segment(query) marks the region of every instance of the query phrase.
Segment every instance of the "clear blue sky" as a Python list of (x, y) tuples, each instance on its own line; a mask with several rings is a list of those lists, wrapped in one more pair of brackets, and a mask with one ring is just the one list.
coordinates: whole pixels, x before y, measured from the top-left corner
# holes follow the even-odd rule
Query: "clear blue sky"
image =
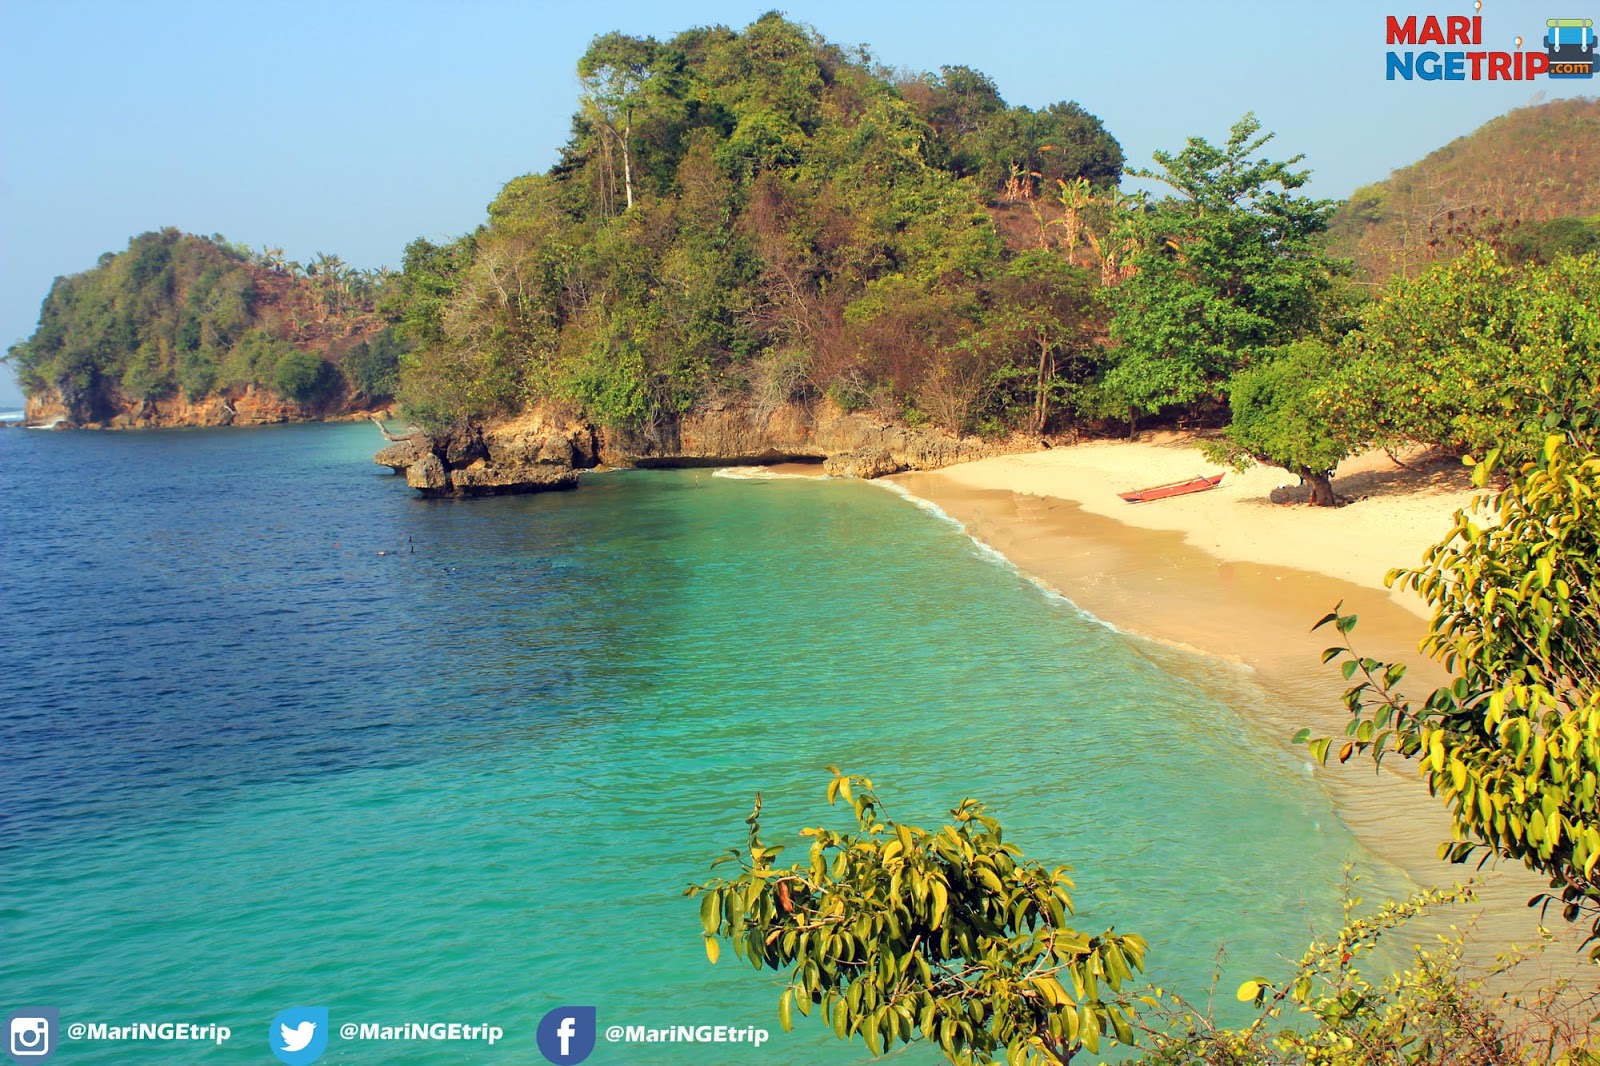
[[(398, 266), (403, 245), (414, 237), (447, 238), (473, 228), (503, 181), (550, 165), (567, 132), (576, 93), (574, 63), (594, 35), (615, 29), (663, 37), (695, 24), (745, 25), (774, 6), (842, 44), (867, 44), (886, 65), (921, 69), (961, 63), (990, 73), (1009, 102), (1036, 106), (1074, 98), (1102, 119), (1135, 164), (1195, 133), (1217, 139), (1248, 109), (1276, 133), (1279, 156), (1304, 152), (1318, 195), (1340, 197), (1545, 91), (1551, 97), (1599, 91), (1600, 82), (1409, 83), (1384, 81), (1384, 17), (1391, 13), (1472, 14), (1470, 1), (1429, 5), (1184, 2), (1000, 4), (810, 0), (786, 3), (462, 2), (87, 3), (79, 0), (0, 0), (0, 345), (27, 337), (53, 277), (90, 268), (100, 252), (122, 249), (133, 234), (167, 225), (259, 246), (278, 245), (300, 261), (326, 250), (362, 267)], [(1517, 33), (1535, 44), (1547, 16), (1600, 17), (1600, 0), (1484, 1), (1486, 45), (1510, 49)], [(9, 370), (0, 371), (0, 406), (19, 401)]]

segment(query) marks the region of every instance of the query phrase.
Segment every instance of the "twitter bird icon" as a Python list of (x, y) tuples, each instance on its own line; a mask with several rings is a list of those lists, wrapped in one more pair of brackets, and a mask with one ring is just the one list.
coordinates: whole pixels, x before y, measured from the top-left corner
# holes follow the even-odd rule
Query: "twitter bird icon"
[(303, 1021), (294, 1029), (290, 1029), (286, 1024), (280, 1024), (280, 1032), (284, 1051), (297, 1052), (304, 1050), (311, 1042), (318, 1028), (316, 1023), (309, 1021)]
[(278, 1059), (290, 1066), (307, 1066), (321, 1057), (327, 1047), (329, 1010), (325, 1007), (295, 1007), (279, 1012), (269, 1027), (269, 1046)]

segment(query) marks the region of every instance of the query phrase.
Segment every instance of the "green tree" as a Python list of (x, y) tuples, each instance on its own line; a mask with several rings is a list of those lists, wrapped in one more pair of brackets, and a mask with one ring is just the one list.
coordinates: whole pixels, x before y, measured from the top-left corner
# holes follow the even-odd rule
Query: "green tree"
[(341, 362), (340, 367), (352, 391), (374, 400), (393, 397), (398, 387), (399, 373), (399, 361), (404, 349), (391, 328), (382, 331), (368, 340), (361, 341), (349, 351)]
[(1138, 415), (1216, 395), (1230, 375), (1271, 349), (1315, 332), (1334, 270), (1316, 240), (1326, 227), (1332, 203), (1295, 194), (1310, 174), (1292, 169), (1301, 157), (1276, 162), (1255, 155), (1273, 138), (1248, 114), (1232, 127), (1228, 140), (1220, 147), (1194, 136), (1180, 153), (1155, 152), (1158, 170), (1134, 171), (1136, 176), (1164, 183), (1174, 194), (1131, 219), (1138, 247), (1128, 264), (1133, 274), (1107, 291), (1116, 361), (1102, 385), (1109, 405), (1136, 419)]
[(1208, 456), (1245, 470), (1253, 461), (1281, 467), (1302, 478), (1311, 488), (1311, 502), (1317, 506), (1333, 506), (1337, 502), (1331, 484), (1333, 469), (1360, 445), (1326, 409), (1326, 384), (1342, 364), (1341, 354), (1319, 340), (1305, 340), (1287, 346), (1260, 363), (1234, 375), (1229, 384), (1231, 420), (1223, 440), (1207, 445)]
[(145, 403), (161, 399), (171, 394), (176, 385), (171, 362), (160, 343), (145, 342), (134, 354), (123, 373), (121, 385), (125, 393)]
[[(1015, 258), (992, 287), (993, 298), (978, 336), (979, 342), (1000, 347), (1005, 354), (1004, 364), (1013, 370), (1005, 376), (1024, 383), (1029, 396), (1027, 427), (1037, 434), (1045, 430), (1059, 401), (1083, 384), (1091, 369), (1087, 358), (1094, 310), (1093, 286), (1089, 274), (1053, 252), (1031, 251)], [(1063, 375), (1064, 364), (1070, 361), (1085, 364), (1071, 367), (1072, 373)]]
[(578, 63), (578, 73), (583, 89), (585, 106), (591, 108), (600, 129), (621, 150), (626, 207), (631, 210), (635, 201), (633, 175), (633, 117), (661, 52), (659, 44), (651, 38), (638, 38), (619, 33), (609, 33), (595, 39)]
[(996, 195), (1014, 171), (1024, 177), (1028, 193), (1055, 188), (1059, 181), (1082, 178), (1098, 189), (1117, 185), (1124, 161), (1121, 146), (1096, 118), (1075, 102), (1056, 102), (1041, 110), (1006, 105), (991, 77), (965, 66), (945, 66), (938, 75), (924, 75), (902, 87), (902, 93), (917, 107), (932, 129), (930, 160), (963, 176), (973, 177), (986, 197)]
[(1348, 424), (1355, 435), (1383, 446), (1418, 441), (1459, 453), (1498, 449), (1513, 463), (1531, 458), (1544, 442), (1542, 381), (1548, 381), (1551, 397), (1594, 402), (1589, 373), (1600, 347), (1600, 254), (1559, 258), (1550, 266), (1516, 266), (1481, 244), (1415, 278), (1394, 278), (1383, 297), (1364, 308), (1358, 329), (1344, 344), (1345, 364), (1329, 383), (1327, 406), (1330, 416)]
[(1508, 256), (1514, 261), (1549, 265), (1564, 255), (1583, 256), (1600, 251), (1600, 215), (1588, 218), (1562, 217), (1542, 222), (1525, 224), (1512, 231), (1503, 241)]
[[(1352, 717), (1337, 753), (1340, 762), (1363, 752), (1380, 762), (1389, 751), (1416, 762), (1429, 787), (1452, 811), (1456, 840), (1441, 847), (1456, 862), (1484, 850), (1516, 860), (1551, 879), (1547, 899), (1561, 905), (1565, 919), (1589, 921), (1591, 942), (1600, 939), (1600, 592), (1600, 464), (1593, 422), (1584, 420), (1547, 436), (1537, 455), (1511, 471), (1506, 486), (1459, 513), (1451, 535), (1431, 549), (1419, 569), (1390, 571), (1387, 583), (1416, 590), (1435, 611), (1422, 649), (1455, 676), (1420, 703), (1398, 691), (1406, 667), (1359, 656), (1349, 640), (1357, 618), (1334, 611), (1318, 624), (1335, 626), (1344, 642), (1325, 653), (1325, 660), (1341, 660), (1346, 679), (1362, 678), (1344, 697)], [(1337, 740), (1302, 734), (1316, 757), (1325, 761)], [(1501, 457), (1493, 452), (1473, 470), (1476, 483), (1486, 485)]]
[(952, 1063), (990, 1063), (1000, 1054), (1010, 1063), (1067, 1063), (1080, 1047), (1096, 1053), (1102, 1039), (1131, 1044), (1133, 1011), (1121, 990), (1141, 967), (1146, 947), (1141, 937), (1109, 931), (1092, 937), (1070, 927), (1072, 883), (1063, 868), (1048, 870), (1002, 839), (1001, 827), (976, 800), (965, 799), (950, 813), (954, 823), (932, 832), (888, 818), (870, 781), (830, 769), (829, 804), (841, 798), (853, 807), (858, 828), (844, 835), (820, 827), (801, 831), (812, 840), (808, 862), (776, 867), (780, 847), (762, 841), (759, 798), (749, 819), (749, 844), (712, 864), (737, 862), (742, 872), (689, 887), (687, 896), (698, 896), (708, 958), (715, 964), (724, 938), (741, 959), (788, 975), (777, 1006), (781, 1026), (792, 1028), (794, 1011), (819, 1013), (840, 1040), (859, 1036), (874, 1055), (919, 1037), (937, 1045)]
[(337, 382), (337, 373), (329, 363), (316, 354), (292, 349), (279, 359), (273, 373), (272, 385), (281, 394), (303, 404), (313, 404), (325, 398)]
[(462, 272), (472, 262), (476, 247), (475, 237), (470, 235), (445, 245), (436, 244), (424, 238), (418, 238), (407, 245), (403, 254), (403, 267), (396, 290), (390, 298), (387, 309), (397, 320), (396, 327), (399, 338), (419, 348), (430, 348), (441, 344), (445, 338), (445, 313), (459, 285)]

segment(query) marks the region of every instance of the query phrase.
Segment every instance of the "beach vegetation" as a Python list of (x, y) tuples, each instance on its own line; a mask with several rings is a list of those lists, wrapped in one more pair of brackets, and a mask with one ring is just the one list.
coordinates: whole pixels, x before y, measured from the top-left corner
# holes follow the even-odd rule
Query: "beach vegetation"
[(1354, 684), (1344, 695), (1351, 719), (1342, 738), (1299, 735), (1319, 760), (1364, 756), (1379, 764), (1387, 755), (1410, 760), (1452, 815), (1454, 837), (1441, 845), (1441, 854), (1456, 862), (1502, 855), (1549, 878), (1549, 888), (1531, 903), (1554, 908), (1568, 921), (1588, 924), (1592, 956), (1600, 960), (1600, 600), (1600, 458), (1593, 412), (1574, 413), (1552, 402), (1542, 444), (1532, 456), (1512, 463), (1498, 450), (1473, 463), (1476, 484), (1504, 477), (1504, 487), (1481, 494), (1417, 568), (1390, 571), (1388, 584), (1418, 592), (1434, 611), (1422, 650), (1452, 674), (1451, 681), (1420, 700), (1402, 693), (1406, 667), (1359, 654), (1351, 637), (1357, 617), (1334, 610), (1318, 624), (1336, 630), (1341, 642), (1324, 653)]
[[(1485, 969), (1465, 961), (1469, 931), (1456, 927), (1419, 941), (1411, 922), (1476, 899), (1472, 885), (1421, 890), (1371, 910), (1364, 909), (1352, 880), (1346, 887), (1343, 924), (1331, 935), (1316, 935), (1283, 978), (1255, 977), (1240, 983), (1233, 998), (1249, 1005), (1254, 1014), (1243, 1024), (1219, 1025), (1214, 1013), (1215, 986), (1205, 1007), (1172, 990), (1160, 989), (1142, 1003), (1137, 1033), (1143, 1053), (1134, 1060), (1141, 1066), (1596, 1066), (1589, 1022), (1600, 992), (1582, 990), (1573, 979), (1560, 978), (1529, 991), (1518, 989), (1514, 976), (1552, 947), (1547, 939), (1530, 949), (1506, 951)], [(1403, 964), (1392, 965), (1397, 937), (1410, 943)]]
[(1574, 416), (1598, 405), (1593, 369), (1600, 344), (1600, 255), (1559, 255), (1551, 262), (1517, 261), (1481, 242), (1413, 277), (1393, 277), (1379, 297), (1354, 309), (1352, 327), (1337, 339), (1304, 341), (1267, 352), (1259, 362), (1236, 372), (1228, 385), (1232, 421), (1221, 437), (1205, 445), (1212, 458), (1243, 467), (1255, 461), (1283, 467), (1311, 484), (1313, 504), (1335, 504), (1330, 474), (1341, 459), (1371, 446), (1393, 450), (1420, 444), (1454, 455), (1496, 453), (1508, 468), (1532, 459), (1543, 446), (1552, 409)]
[(760, 797), (748, 819), (749, 841), (712, 865), (734, 864), (738, 872), (689, 887), (685, 895), (698, 898), (708, 960), (717, 963), (723, 942), (754, 969), (775, 969), (787, 978), (776, 1007), (784, 1031), (813, 1014), (841, 1040), (860, 1039), (874, 1056), (920, 1039), (935, 1045), (952, 1063), (1066, 1063), (1081, 1049), (1094, 1054), (1113, 1043), (1132, 1044), (1136, 1017), (1130, 989), (1147, 950), (1143, 938), (1110, 930), (1091, 936), (1071, 926), (1073, 883), (1064, 867), (1047, 869), (1005, 840), (1000, 824), (977, 800), (965, 799), (950, 812), (950, 823), (931, 831), (890, 818), (869, 779), (829, 769), (828, 802), (849, 804), (856, 822), (852, 830), (803, 829), (811, 844), (806, 861), (778, 866), (781, 847), (763, 838)]
[(1168, 187), (1169, 195), (1125, 216), (1133, 237), (1126, 278), (1104, 290), (1110, 310), (1111, 364), (1099, 387), (1106, 407), (1135, 424), (1141, 415), (1219, 398), (1232, 374), (1271, 358), (1283, 345), (1318, 334), (1338, 266), (1323, 253), (1321, 239), (1334, 204), (1299, 194), (1310, 172), (1293, 169), (1302, 157), (1278, 161), (1259, 154), (1272, 138), (1253, 115), (1245, 115), (1219, 146), (1194, 136), (1180, 152), (1155, 152), (1156, 168), (1129, 172)]
[(1409, 924), (1476, 898), (1473, 885), (1421, 890), (1370, 909), (1356, 892), (1358, 877), (1348, 868), (1339, 928), (1315, 935), (1281, 977), (1255, 976), (1240, 983), (1232, 999), (1245, 1005), (1243, 1018), (1222, 1024), (1215, 1009), (1222, 964), (1204, 998), (1138, 981), (1148, 945), (1139, 937), (1108, 930), (1093, 937), (1073, 928), (1069, 871), (1027, 860), (981, 803), (966, 798), (950, 812), (952, 822), (933, 832), (892, 819), (869, 779), (829, 769), (828, 804), (847, 803), (856, 817), (853, 831), (806, 828), (807, 861), (779, 866), (782, 848), (763, 837), (760, 796), (747, 820), (749, 842), (712, 862), (713, 870), (732, 863), (739, 872), (689, 886), (684, 895), (697, 899), (707, 961), (720, 964), (725, 943), (741, 961), (785, 976), (775, 1011), (785, 1032), (813, 1017), (841, 1040), (861, 1040), (872, 1055), (888, 1055), (901, 1045), (927, 1041), (951, 1063), (1065, 1064), (1121, 1046), (1128, 1062), (1157, 1066), (1597, 1066), (1590, 1019), (1600, 994), (1563, 977), (1526, 990), (1510, 978), (1553, 945), (1504, 952), (1487, 969), (1466, 962), (1467, 930), (1417, 938)]
[(1430, 444), (1452, 453), (1484, 455), (1495, 449), (1509, 465), (1532, 459), (1545, 444), (1548, 404), (1592, 408), (1597, 400), (1591, 374), (1600, 345), (1600, 255), (1560, 256), (1551, 264), (1516, 264), (1484, 243), (1413, 278), (1393, 278), (1383, 296), (1361, 309), (1358, 327), (1345, 338), (1343, 367), (1330, 381), (1322, 408), (1327, 423), (1373, 445)]
[(1326, 387), (1341, 366), (1341, 353), (1321, 340), (1311, 339), (1290, 344), (1254, 366), (1237, 372), (1228, 384), (1231, 419), (1223, 437), (1205, 445), (1209, 457), (1243, 468), (1255, 461), (1281, 467), (1300, 477), (1310, 487), (1312, 504), (1332, 507), (1336, 501), (1330, 480), (1336, 465), (1354, 451), (1358, 443), (1340, 423), (1325, 417)]

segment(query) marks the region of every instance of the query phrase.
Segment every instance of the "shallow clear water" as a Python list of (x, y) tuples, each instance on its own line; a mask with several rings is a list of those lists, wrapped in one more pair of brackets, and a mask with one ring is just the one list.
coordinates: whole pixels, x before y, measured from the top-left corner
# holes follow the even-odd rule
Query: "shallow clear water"
[(1235, 712), (1262, 694), (1234, 669), (1144, 646), (1089, 619), (976, 549), (959, 530), (881, 488), (857, 482), (722, 479), (705, 470), (591, 474), (576, 493), (451, 503), (422, 501), (368, 461), (378, 440), (368, 426), (304, 426), (254, 430), (0, 435), (0, 1005), (56, 1004), (65, 1021), (216, 1020), (235, 1029), (226, 1048), (71, 1043), (62, 1062), (264, 1061), (267, 1022), (289, 1005), (327, 1004), (335, 1022), (488, 1021), (507, 1031), (500, 1046), (332, 1043), (324, 1062), (539, 1062), (533, 1029), (547, 1009), (594, 1004), (602, 1024), (757, 1024), (775, 1031), (766, 1048), (600, 1045), (590, 1062), (823, 1063), (866, 1059), (811, 1024), (777, 1033), (777, 979), (732, 960), (706, 964), (694, 904), (679, 895), (721, 850), (738, 844), (757, 789), (774, 835), (840, 816), (821, 803), (828, 762), (873, 776), (893, 816), (935, 825), (965, 794), (986, 799), (1030, 857), (1076, 866), (1080, 927), (1141, 932), (1152, 942), (1152, 977), (1203, 995), (1219, 947), (1227, 946), (1224, 990), (1302, 947), (1308, 925), (1335, 917), (1341, 861), (1366, 861), (1294, 756)]

